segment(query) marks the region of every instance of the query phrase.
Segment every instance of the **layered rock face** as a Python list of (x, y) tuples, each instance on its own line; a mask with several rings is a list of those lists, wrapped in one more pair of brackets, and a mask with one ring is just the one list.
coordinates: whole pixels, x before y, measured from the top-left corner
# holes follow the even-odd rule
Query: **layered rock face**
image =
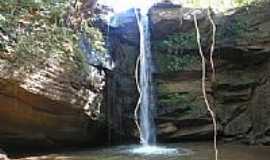
[[(266, 4), (241, 9), (227, 16), (221, 15), (214, 16), (217, 27), (217, 44), (214, 56), (216, 71), (216, 78), (212, 79), (211, 67), (208, 60), (207, 65), (208, 70), (207, 75), (207, 93), (212, 107), (217, 114), (219, 135), (227, 140), (240, 140), (247, 143), (260, 143), (269, 144), (269, 127), (270, 122), (268, 116), (270, 111), (268, 94), (270, 93), (268, 86), (269, 80), (269, 37), (265, 36), (269, 34), (269, 19), (266, 19), (268, 2)], [(194, 10), (182, 8), (181, 6), (166, 6), (158, 5), (151, 9), (150, 14), (152, 25), (152, 30), (154, 51), (159, 72), (155, 75), (158, 86), (158, 97), (159, 103), (157, 120), (159, 124), (161, 138), (170, 141), (176, 141), (184, 139), (210, 139), (213, 132), (213, 127), (205, 106), (201, 88), (201, 62), (198, 53), (196, 43), (196, 37), (193, 22), (193, 18), (190, 13), (197, 13), (204, 48), (205, 56), (209, 58), (209, 45), (211, 42), (211, 26), (205, 10)], [(179, 45), (175, 48), (173, 45)]]
[[(49, 57), (39, 57), (27, 65), (15, 65), (16, 55), (0, 53), (0, 146), (63, 146), (77, 144), (91, 144), (104, 142), (103, 127), (104, 117), (108, 122), (108, 134), (117, 142), (121, 141), (124, 136), (138, 138), (133, 115), (138, 97), (134, 74), (136, 59), (139, 54), (139, 33), (134, 11), (131, 10), (117, 16), (110, 25), (109, 32), (110, 49), (115, 65), (114, 70), (105, 72), (90, 65), (87, 72), (77, 66), (76, 60), (71, 58), (64, 58), (53, 54)], [(247, 143), (261, 143), (269, 145), (270, 141), (270, 101), (269, 96), (270, 92), (269, 33), (269, 3), (262, 6), (258, 6), (247, 9), (241, 9), (229, 15), (215, 15), (214, 18), (217, 24), (217, 43), (214, 58), (216, 69), (216, 76), (213, 80), (209, 63), (207, 61), (207, 93), (212, 106), (217, 115), (219, 136), (227, 140), (240, 140)], [(184, 140), (199, 140), (212, 139), (213, 127), (210, 117), (206, 109), (201, 89), (201, 63), (197, 47), (192, 15), (190, 15), (194, 10), (166, 3), (155, 6), (151, 9), (149, 14), (151, 22), (152, 48), (156, 71), (154, 75), (154, 83), (156, 87), (157, 109), (156, 118), (158, 130), (158, 139), (162, 141), (177, 142)], [(208, 52), (211, 41), (211, 27), (205, 10), (197, 10), (205, 56), (209, 58)], [(107, 113), (105, 118), (103, 113)]]
[(100, 141), (96, 140), (98, 136), (102, 136), (100, 132), (102, 128), (99, 121), (101, 114), (100, 109), (103, 98), (104, 74), (93, 67), (90, 67), (90, 72), (86, 72), (76, 66), (76, 60), (62, 58), (53, 54), (48, 58), (42, 57), (35, 63), (31, 62), (25, 66), (16, 66), (11, 59), (12, 55), (8, 55), (0, 59), (0, 140), (0, 144), (6, 146), (42, 146), (46, 147), (51, 146), (82, 145), (86, 143), (93, 144)]
[[(240, 140), (246, 143), (258, 143), (269, 144), (269, 127), (270, 121), (268, 116), (270, 110), (267, 96), (270, 92), (269, 88), (269, 36), (269, 20), (266, 15), (268, 14), (266, 5), (252, 7), (248, 9), (244, 8), (225, 15), (214, 15), (214, 19), (217, 24), (217, 43), (214, 56), (216, 71), (215, 79), (212, 79), (211, 68), (208, 60), (207, 63), (207, 93), (212, 107), (217, 115), (219, 136), (227, 140)], [(158, 127), (158, 139), (162, 141), (178, 142), (184, 140), (201, 140), (212, 139), (213, 131), (213, 126), (205, 105), (201, 89), (201, 62), (198, 51), (193, 19), (190, 13), (196, 13), (199, 24), (205, 55), (209, 59), (209, 47), (211, 43), (211, 27), (206, 10), (196, 10), (166, 3), (153, 6), (149, 13), (151, 24), (152, 45), (154, 60), (156, 64), (155, 83), (157, 90), (157, 113), (156, 120)], [(133, 112), (136, 105), (137, 93), (134, 78), (134, 69), (136, 58), (138, 54), (138, 44), (134, 38), (138, 36), (135, 19), (126, 23), (124, 21), (113, 30), (113, 52), (116, 62), (116, 69), (108, 80), (110, 85), (108, 94), (115, 97), (109, 96), (108, 108), (111, 108), (111, 118), (118, 131), (123, 135), (130, 135), (135, 129), (133, 123)]]
[(123, 137), (133, 135), (137, 132), (133, 119), (134, 107), (136, 106), (138, 95), (136, 87), (134, 72), (136, 60), (139, 53), (139, 33), (136, 18), (133, 10), (130, 10), (124, 13), (121, 13), (115, 17), (112, 21), (109, 37), (110, 37), (111, 49), (111, 53), (115, 64), (115, 68), (107, 74), (106, 101), (106, 107), (108, 115), (108, 120), (109, 130), (115, 133), (111, 138), (115, 141), (119, 142), (124, 141)]

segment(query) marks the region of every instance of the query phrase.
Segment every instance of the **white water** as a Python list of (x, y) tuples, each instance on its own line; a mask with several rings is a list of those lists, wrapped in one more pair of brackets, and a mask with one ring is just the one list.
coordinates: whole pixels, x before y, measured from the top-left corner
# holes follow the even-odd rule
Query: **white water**
[(135, 11), (136, 16), (139, 28), (140, 36), (140, 67), (139, 82), (141, 95), (140, 104), (140, 112), (139, 116), (140, 124), (140, 138), (143, 145), (133, 149), (129, 151), (134, 154), (151, 155), (175, 155), (179, 153), (178, 150), (179, 149), (156, 146), (156, 129), (154, 120), (155, 116), (154, 112), (155, 106), (153, 93), (152, 76), (153, 66), (152, 62), (151, 45), (150, 37), (149, 18), (147, 14), (147, 10), (142, 10), (140, 15)]
[(151, 46), (150, 42), (149, 23), (148, 14), (147, 16), (146, 12), (142, 12), (139, 16), (137, 13), (137, 20), (139, 28), (140, 36), (140, 64), (139, 83), (141, 91), (140, 112), (139, 116), (141, 133), (140, 134), (141, 143), (144, 145), (155, 144), (156, 142), (156, 134), (155, 129), (154, 114), (153, 112), (154, 108), (154, 104), (152, 90), (152, 63)]
[[(152, 76), (153, 67), (152, 60), (151, 47), (150, 36), (149, 19), (147, 14), (149, 9), (152, 5), (154, 1), (152, 0), (145, 1), (141, 0), (139, 1), (135, 1), (129, 5), (140, 8), (140, 14), (137, 9), (134, 9), (136, 16), (140, 34), (140, 57), (139, 76), (140, 100), (140, 114), (139, 112), (140, 137), (142, 146), (127, 149), (128, 152), (133, 154), (150, 155), (175, 155), (180, 153), (178, 149), (174, 148), (170, 148), (158, 146), (156, 146), (156, 129), (154, 119), (155, 114), (154, 112), (155, 106), (153, 93)], [(117, 26), (117, 17), (114, 17), (109, 26)], [(180, 154), (184, 156), (184, 152)]]
[[(139, 116), (140, 134), (141, 144), (146, 145), (144, 146), (152, 145), (156, 143), (156, 135), (154, 117), (154, 103), (152, 91), (153, 90), (152, 83), (152, 60), (150, 38), (149, 25), (149, 21), (147, 13), (149, 9), (152, 5), (154, 1), (152, 0), (129, 0), (129, 2), (126, 0), (121, 1), (121, 5), (114, 0), (99, 0), (100, 4), (110, 5), (116, 11), (116, 15), (108, 15), (108, 20), (109, 26), (117, 27), (119, 25), (121, 17), (118, 17), (118, 12), (125, 11), (130, 8), (134, 8), (135, 13), (136, 15), (139, 30), (140, 34), (140, 57), (139, 76), (138, 74), (139, 80), (139, 86), (141, 90), (140, 94), (140, 105)], [(141, 8), (139, 9), (135, 9), (136, 8)]]
[[(173, 148), (169, 148), (156, 146), (143, 146), (135, 148), (130, 151), (132, 154), (136, 154), (151, 155), (177, 155), (179, 154), (177, 149)], [(186, 153), (182, 154), (181, 155), (189, 154), (189, 153), (187, 150)]]

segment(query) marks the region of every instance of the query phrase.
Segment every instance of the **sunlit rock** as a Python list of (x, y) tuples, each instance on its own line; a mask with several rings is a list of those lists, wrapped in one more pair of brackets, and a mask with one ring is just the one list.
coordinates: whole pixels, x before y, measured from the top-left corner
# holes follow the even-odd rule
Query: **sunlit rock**
[(89, 73), (79, 69), (70, 61), (55, 57), (47, 58), (42, 64), (36, 64), (32, 71), (20, 70), (10, 62), (4, 60), (0, 65), (1, 70), (0, 75), (0, 98), (1, 102), (0, 107), (0, 143), (9, 146), (19, 145), (26, 146), (46, 146), (67, 145), (89, 143), (96, 143), (95, 138), (99, 132), (98, 121), (102, 117), (101, 108), (103, 97), (104, 78), (105, 74), (94, 67)]

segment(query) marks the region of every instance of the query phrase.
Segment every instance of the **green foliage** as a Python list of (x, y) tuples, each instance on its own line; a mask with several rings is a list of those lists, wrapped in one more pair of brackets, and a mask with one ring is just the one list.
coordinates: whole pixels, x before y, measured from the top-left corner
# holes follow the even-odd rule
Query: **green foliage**
[(81, 55), (79, 47), (77, 41), (78, 41), (78, 37), (74, 34), (72, 30), (64, 27), (59, 27), (56, 26), (52, 27), (40, 27), (39, 30), (35, 30), (28, 33), (18, 35), (17, 40), (19, 41), (18, 42), (15, 47), (15, 52), (18, 56), (17, 61), (19, 64), (23, 64), (33, 60), (33, 57), (41, 58), (41, 57), (45, 58), (50, 56), (55, 55), (66, 57), (72, 57), (80, 61), (80, 65), (82, 65), (83, 61), (82, 56), (79, 60), (79, 58)]
[[(208, 6), (209, 4), (209, 3), (213, 5), (214, 4), (221, 4), (220, 8), (221, 7), (226, 7), (225, 4), (226, 4), (225, 1), (230, 1), (226, 3), (230, 4), (233, 4), (237, 6), (235, 7), (240, 7), (242, 6), (249, 5), (254, 2), (257, 1), (261, 1), (259, 0), (215, 0), (216, 2), (217, 3), (212, 3), (215, 1), (207, 0), (180, 0), (183, 1), (187, 4), (192, 5), (190, 6), (197, 7)], [(216, 6), (211, 6), (214, 7)]]
[(69, 0), (7, 0), (0, 0), (1, 5), (1, 9), (10, 10), (14, 9), (14, 6), (16, 6), (20, 8), (31, 9), (42, 10), (40, 9), (47, 10), (53, 7), (63, 7), (65, 4), (65, 6), (69, 4)]
[(178, 34), (174, 34), (167, 37), (166, 39), (159, 42), (154, 46), (156, 51), (160, 53), (161, 53), (165, 52), (169, 54), (176, 54), (180, 53), (185, 49), (189, 49), (196, 48), (196, 37), (195, 33), (176, 33)]
[(256, 0), (234, 0), (234, 3), (239, 7), (249, 5)]
[(195, 99), (196, 98), (192, 96), (188, 93), (173, 93), (169, 94), (163, 95), (159, 98), (159, 103), (162, 105), (171, 107), (180, 106), (184, 108), (188, 109), (192, 108), (193, 104), (191, 104)]
[(240, 16), (238, 16), (233, 19), (231, 19), (228, 23), (221, 25), (217, 26), (217, 39), (222, 41), (223, 40), (230, 39), (234, 39), (246, 37), (248, 34), (248, 22), (246, 18), (247, 17)]
[(159, 54), (157, 60), (157, 62), (159, 66), (159, 68), (162, 73), (173, 72), (178, 72), (183, 70), (189, 66), (191, 64), (195, 63), (198, 57), (196, 57), (192, 55), (184, 54), (186, 55), (181, 55), (163, 54)]
[(84, 30), (86, 35), (91, 40), (90, 44), (91, 43), (94, 50), (98, 53), (107, 53), (107, 49), (105, 47), (105, 41), (103, 35), (100, 31), (100, 30), (94, 27), (90, 26), (86, 24), (84, 24), (83, 27)]
[(177, 34), (170, 35), (163, 40), (155, 43), (154, 48), (154, 49), (157, 54), (157, 62), (159, 66), (160, 71), (164, 73), (169, 72), (175, 72), (182, 71), (196, 60), (196, 57), (188, 54), (183, 54), (184, 50), (191, 49), (195, 49), (197, 46), (196, 37), (195, 33), (175, 33)]
[(19, 0), (21, 1), (15, 0), (10, 0), (8, 1), (4, 0), (0, 0), (0, 11), (5, 14), (10, 14), (16, 18), (16, 16), (29, 14), (30, 13), (34, 14), (38, 13), (42, 15), (43, 16), (47, 16), (47, 18), (51, 18), (51, 20), (61, 19), (63, 14), (65, 13), (67, 8), (69, 4), (69, 0), (56, 0), (58, 1), (52, 0)]
[[(27, 66), (27, 64), (46, 58), (53, 56), (61, 56), (69, 60), (73, 60), (77, 63), (78, 67), (85, 69), (87, 65), (85, 55), (80, 51), (78, 33), (67, 26), (64, 22), (64, 16), (67, 15), (68, 8), (70, 4), (69, 0), (19, 0), (21, 1), (13, 0), (0, 0), (0, 28), (5, 36), (4, 38), (0, 36), (0, 52), (6, 52), (16, 54), (16, 65)], [(90, 40), (93, 48), (99, 53), (102, 53), (106, 52), (105, 45), (102, 34), (99, 30), (85, 23), (81, 27), (85, 32)]]
[(185, 94), (173, 93), (174, 94), (169, 94), (162, 96), (160, 100), (160, 104), (164, 105), (168, 105), (173, 106), (181, 104), (184, 101), (186, 101), (186, 96)]

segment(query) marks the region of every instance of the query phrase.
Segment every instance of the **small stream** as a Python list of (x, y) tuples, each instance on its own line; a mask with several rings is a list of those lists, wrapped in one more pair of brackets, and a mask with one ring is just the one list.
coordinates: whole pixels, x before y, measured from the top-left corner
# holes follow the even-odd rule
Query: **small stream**
[[(171, 144), (165, 146), (171, 148), (178, 148), (178, 154), (171, 153), (173, 154), (151, 155), (145, 155), (135, 154), (129, 151), (137, 147), (136, 145), (122, 146), (107, 148), (93, 149), (70, 152), (65, 153), (65, 152), (55, 154), (51, 154), (36, 156), (25, 156), (25, 158), (20, 158), (16, 160), (213, 160), (213, 153), (212, 144), (207, 142), (197, 142), (193, 143)], [(255, 146), (251, 146), (236, 144), (219, 144), (220, 160), (270, 160), (270, 147)]]

